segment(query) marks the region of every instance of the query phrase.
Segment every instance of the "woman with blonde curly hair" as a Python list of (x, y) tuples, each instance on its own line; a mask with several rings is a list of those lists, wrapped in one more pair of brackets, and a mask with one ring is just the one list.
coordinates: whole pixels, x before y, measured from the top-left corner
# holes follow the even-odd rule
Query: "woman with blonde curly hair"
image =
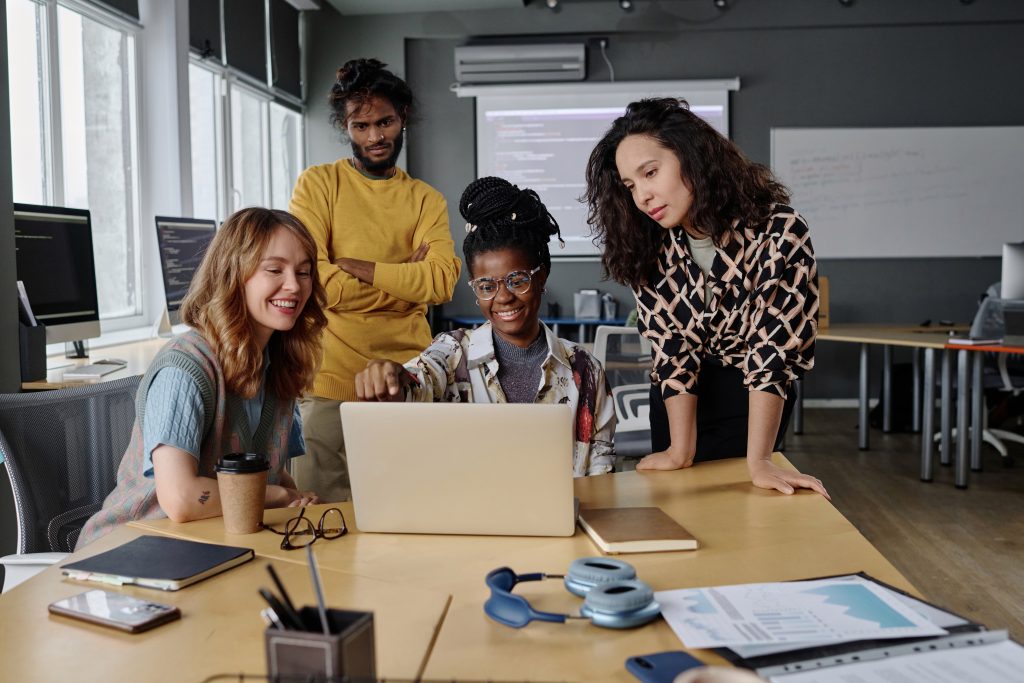
[(182, 318), (193, 329), (169, 342), (158, 354), (140, 384), (136, 400), (136, 418), (129, 446), (119, 468), (117, 486), (79, 534), (79, 548), (129, 520), (166, 517), (181, 522), (221, 515), (221, 505), (214, 467), (221, 455), (234, 452), (266, 453), (270, 466), (265, 501), (267, 507), (295, 506), (319, 502), (315, 492), (299, 491), (284, 466), (287, 460), (305, 452), (295, 399), (311, 384), (321, 358), (320, 334), (327, 321), (322, 311), (325, 295), (316, 270), (316, 244), (300, 221), (287, 212), (251, 207), (235, 213), (223, 224), (210, 246), (181, 307)]

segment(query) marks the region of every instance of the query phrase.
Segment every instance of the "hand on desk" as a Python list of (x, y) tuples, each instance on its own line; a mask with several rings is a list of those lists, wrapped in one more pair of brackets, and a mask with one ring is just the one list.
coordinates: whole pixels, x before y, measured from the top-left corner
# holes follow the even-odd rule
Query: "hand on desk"
[(673, 683), (764, 683), (764, 679), (745, 669), (713, 666), (714, 667), (702, 667), (690, 670), (681, 674), (674, 679)]
[(268, 485), (266, 491), (265, 506), (269, 508), (292, 507), (302, 507), (317, 504), (321, 502), (317, 494), (312, 491), (303, 491), (293, 488), (277, 485)]
[(670, 445), (669, 449), (662, 451), (652, 453), (646, 456), (639, 461), (636, 466), (637, 471), (643, 470), (662, 471), (682, 469), (692, 466), (695, 456), (695, 451), (691, 450), (688, 452), (682, 449), (673, 449)]
[(793, 494), (796, 488), (806, 488), (814, 490), (831, 501), (830, 497), (820, 480), (810, 475), (795, 471), (785, 470), (773, 464), (770, 460), (764, 459), (755, 460), (748, 460), (748, 468), (754, 486), (767, 489), (775, 489), (785, 494)]

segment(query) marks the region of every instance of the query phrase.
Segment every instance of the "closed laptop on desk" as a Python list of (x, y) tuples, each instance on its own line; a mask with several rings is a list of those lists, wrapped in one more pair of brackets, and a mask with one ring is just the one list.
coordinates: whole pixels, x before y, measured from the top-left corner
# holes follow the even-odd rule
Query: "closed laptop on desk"
[(340, 407), (357, 525), (360, 531), (500, 535), (571, 536), (575, 522), (572, 475), (572, 416), (566, 405), (500, 404), (364, 403), (346, 402)]

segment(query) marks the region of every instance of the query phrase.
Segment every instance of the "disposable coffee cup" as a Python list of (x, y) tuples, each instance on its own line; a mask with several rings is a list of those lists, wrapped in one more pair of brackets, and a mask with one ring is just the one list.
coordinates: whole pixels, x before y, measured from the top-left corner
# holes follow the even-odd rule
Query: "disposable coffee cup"
[(232, 453), (223, 456), (216, 465), (218, 488), (220, 493), (225, 529), (228, 534), (249, 534), (261, 530), (265, 500), (269, 463), (266, 455), (253, 453)]

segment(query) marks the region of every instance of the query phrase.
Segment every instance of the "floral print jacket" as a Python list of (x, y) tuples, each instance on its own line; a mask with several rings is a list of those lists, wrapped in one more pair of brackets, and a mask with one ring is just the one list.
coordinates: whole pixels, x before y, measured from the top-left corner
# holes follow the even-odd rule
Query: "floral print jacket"
[[(549, 404), (553, 403), (568, 404), (574, 413), (574, 435), (573, 472), (576, 477), (608, 473), (613, 470), (614, 452), (613, 441), (616, 418), (610, 390), (601, 364), (587, 351), (575, 343), (556, 337), (552, 331), (542, 324), (548, 347), (548, 354), (542, 365), (542, 373), (536, 403)], [(409, 386), (406, 399), (425, 402), (506, 403), (507, 399), (497, 378), (498, 368), (490, 322), (472, 330), (459, 329), (438, 335), (424, 352), (404, 366), (418, 378), (420, 386)]]

